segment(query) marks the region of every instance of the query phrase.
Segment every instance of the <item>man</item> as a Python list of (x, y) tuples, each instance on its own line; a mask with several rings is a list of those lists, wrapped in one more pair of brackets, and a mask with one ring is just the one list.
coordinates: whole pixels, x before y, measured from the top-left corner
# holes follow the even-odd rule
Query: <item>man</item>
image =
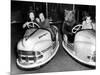
[(41, 29), (42, 28), (49, 30), (51, 34), (53, 42), (55, 39), (55, 34), (53, 28), (52, 29), (49, 23), (49, 19), (44, 17), (44, 15), (45, 14), (41, 13), (39, 15), (40, 22), (38, 23)]
[(95, 31), (95, 28), (96, 30), (95, 23), (93, 23), (90, 16), (86, 16), (86, 20), (82, 22), (82, 26), (83, 24), (82, 29), (94, 29)]

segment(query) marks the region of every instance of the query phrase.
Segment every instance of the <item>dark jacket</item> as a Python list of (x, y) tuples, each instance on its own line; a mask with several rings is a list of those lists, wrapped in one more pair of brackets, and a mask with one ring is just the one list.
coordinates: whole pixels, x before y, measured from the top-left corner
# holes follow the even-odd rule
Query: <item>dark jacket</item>
[(41, 29), (42, 28), (49, 28), (50, 27), (49, 20), (50, 19), (45, 19), (45, 21), (38, 23)]

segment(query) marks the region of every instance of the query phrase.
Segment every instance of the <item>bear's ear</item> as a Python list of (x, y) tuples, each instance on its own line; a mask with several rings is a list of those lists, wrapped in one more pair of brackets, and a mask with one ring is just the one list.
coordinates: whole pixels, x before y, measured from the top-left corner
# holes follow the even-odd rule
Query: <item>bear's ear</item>
[(64, 9), (65, 13), (68, 13), (69, 11), (65, 9), (65, 11)]
[(64, 12), (65, 16), (68, 15), (69, 11), (65, 9)]
[(70, 14), (74, 14), (74, 11), (72, 10), (69, 11)]
[(66, 12), (68, 10), (65, 9), (64, 11)]

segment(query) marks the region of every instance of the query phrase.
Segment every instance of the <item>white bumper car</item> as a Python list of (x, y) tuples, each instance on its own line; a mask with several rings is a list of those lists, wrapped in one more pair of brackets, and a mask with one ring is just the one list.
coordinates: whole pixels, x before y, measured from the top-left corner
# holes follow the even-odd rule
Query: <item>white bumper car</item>
[(30, 25), (28, 30), (27, 30), (23, 38), (23, 39), (20, 40), (17, 45), (17, 52), (18, 56), (16, 60), (17, 66), (21, 68), (26, 69), (36, 68), (41, 66), (45, 64), (53, 58), (57, 52), (57, 51), (59, 47), (58, 35), (58, 31), (56, 27), (54, 26), (53, 25), (54, 31), (55, 35), (56, 34), (55, 38), (56, 36), (56, 40), (52, 41), (51, 33), (47, 30), (45, 29), (39, 28), (39, 26), (35, 23), (33, 23), (33, 28), (29, 28), (31, 27)]
[(70, 55), (75, 59), (83, 64), (90, 66), (91, 66), (95, 67), (96, 65), (96, 34), (94, 30), (90, 29), (81, 29), (81, 30), (79, 29), (83, 26), (81, 25), (77, 25), (72, 29), (72, 33), (74, 33), (75, 34), (74, 43), (72, 43), (68, 42), (68, 38), (66, 34), (65, 33), (63, 39), (64, 39), (62, 43), (64, 48), (69, 54)]

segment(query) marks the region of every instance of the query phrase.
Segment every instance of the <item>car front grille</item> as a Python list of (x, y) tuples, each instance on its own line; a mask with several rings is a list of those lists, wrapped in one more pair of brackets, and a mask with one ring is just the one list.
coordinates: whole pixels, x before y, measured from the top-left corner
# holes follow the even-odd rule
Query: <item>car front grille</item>
[(43, 58), (43, 54), (42, 56), (41, 52), (37, 51), (26, 51), (18, 50), (18, 57), (19, 61), (25, 60), (23, 61), (27, 62), (31, 61), (35, 62), (40, 59)]

